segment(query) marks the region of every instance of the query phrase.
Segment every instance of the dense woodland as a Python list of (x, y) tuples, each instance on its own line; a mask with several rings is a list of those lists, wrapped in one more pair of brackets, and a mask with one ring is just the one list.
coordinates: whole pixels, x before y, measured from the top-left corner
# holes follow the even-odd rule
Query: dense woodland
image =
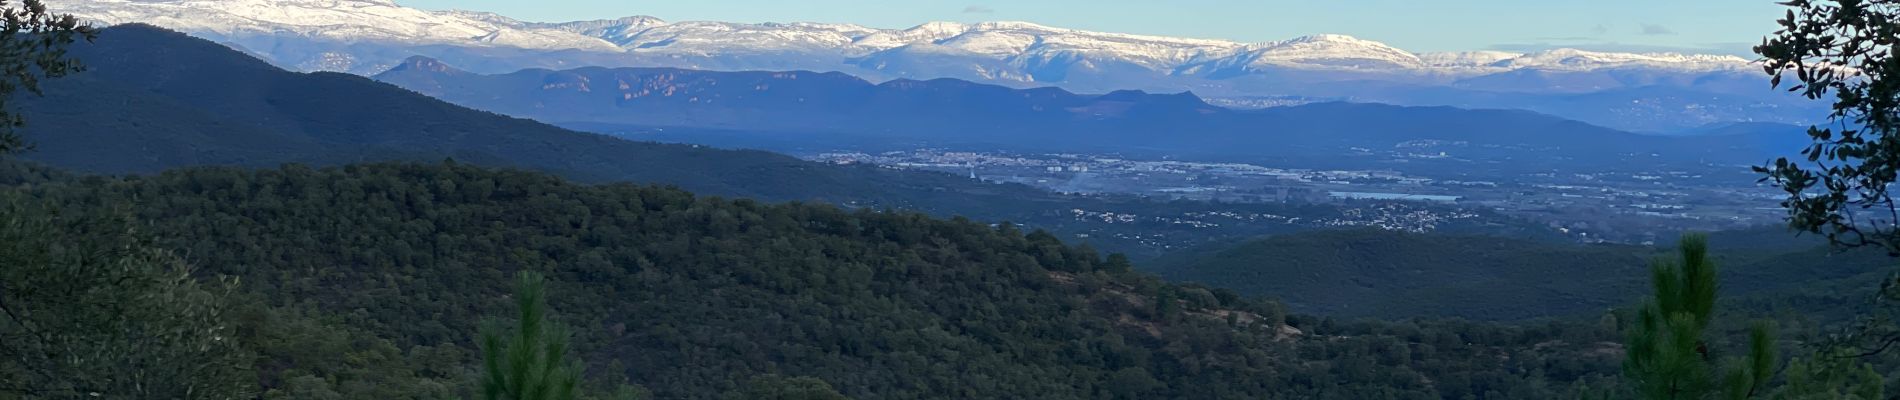
[(1132, 270), (1126, 259), (1064, 244), (1049, 234), (965, 220), (937, 220), (920, 214), (698, 197), (678, 190), (621, 184), (590, 187), (539, 173), (500, 171), (448, 164), (376, 164), (320, 169), (294, 166), (268, 170), (205, 167), (130, 178), (75, 177), (18, 167), (8, 201), (45, 207), (62, 216), (128, 215), (155, 246), (174, 251), (206, 277), (228, 275), (243, 283), (231, 306), (238, 342), (257, 354), (257, 385), (273, 398), (453, 398), (470, 388), (475, 322), (504, 308), (513, 272), (527, 270), (550, 275), (551, 307), (574, 330), (576, 347), (597, 385), (627, 382), (643, 386), (657, 398), (714, 398), (764, 376), (806, 376), (857, 398), (1121, 398), (1152, 397), (1418, 398), (1554, 398), (1617, 374), (1617, 332), (1599, 321), (1508, 326), (1455, 321), (1355, 322), (1287, 315), (1282, 305), (1203, 287), (1172, 285)]
[[(1419, 234), (1365, 229), (1302, 232), (1205, 246), (1174, 253), (1141, 266), (1170, 281), (1196, 282), (1231, 289), (1245, 295), (1277, 297), (1295, 310), (1338, 316), (1389, 318), (1432, 316), (1502, 321), (1555, 317), (1588, 318), (1629, 304), (1648, 290), (1647, 272), (1651, 259), (1674, 251), (1672, 242), (1660, 247), (1610, 244), (1583, 245), (1492, 236), (1449, 234)], [(1843, 251), (1829, 247), (1823, 239), (1797, 236), (1781, 227), (1716, 233), (1710, 240), (1722, 268), (1723, 295), (1740, 298), (1802, 298), (1809, 285), (1846, 280), (1840, 284), (1856, 284), (1862, 298), (1892, 265), (1891, 258), (1879, 251)], [(1805, 312), (1833, 312), (1845, 303), (1837, 301), (1798, 308)]]

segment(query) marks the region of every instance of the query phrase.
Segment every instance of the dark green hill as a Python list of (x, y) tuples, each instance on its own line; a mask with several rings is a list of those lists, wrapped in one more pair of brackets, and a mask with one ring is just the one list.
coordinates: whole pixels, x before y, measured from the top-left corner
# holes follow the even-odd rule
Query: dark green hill
[(1167, 284), (1131, 270), (1126, 261), (1067, 245), (1047, 234), (915, 214), (697, 197), (678, 190), (628, 185), (584, 186), (539, 173), (499, 172), (462, 165), (371, 164), (317, 170), (300, 167), (255, 171), (233, 168), (187, 169), (128, 179), (64, 178), (48, 173), (26, 173), (34, 183), (0, 191), (0, 198), (24, 195), (73, 215), (124, 210), (144, 223), (142, 230), (207, 272), (238, 276), (249, 294), (239, 339), (260, 352), (260, 382), (286, 397), (392, 398), (454, 396), (475, 363), (468, 348), (478, 318), (502, 311), (513, 271), (540, 270), (554, 278), (552, 307), (570, 326), (596, 380), (630, 379), (664, 398), (712, 398), (758, 375), (814, 376), (857, 398), (1554, 398), (1582, 378), (1614, 375), (1614, 333), (1585, 326), (1516, 327), (1459, 322), (1351, 323), (1284, 315), (1279, 306), (1223, 291)]
[[(1278, 296), (1297, 311), (1342, 316), (1378, 317), (1453, 316), (1485, 320), (1510, 320), (1594, 313), (1635, 303), (1647, 288), (1648, 261), (1661, 250), (1642, 246), (1582, 245), (1471, 235), (1425, 235), (1365, 230), (1335, 230), (1282, 235), (1177, 254), (1154, 262), (1151, 270), (1170, 280), (1205, 283), (1251, 295)], [(1754, 231), (1715, 235), (1714, 242), (1722, 261), (1724, 286), (1731, 296), (1792, 288), (1801, 283), (1843, 278), (1886, 269), (1892, 262), (1882, 254), (1864, 251), (1834, 254), (1821, 242), (1799, 240), (1785, 232)], [(1730, 237), (1736, 244), (1723, 244)]]

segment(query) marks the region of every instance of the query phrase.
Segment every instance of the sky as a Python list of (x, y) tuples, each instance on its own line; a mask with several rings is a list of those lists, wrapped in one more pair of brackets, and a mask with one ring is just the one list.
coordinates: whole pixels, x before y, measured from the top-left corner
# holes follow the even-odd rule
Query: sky
[(1475, 50), (1530, 50), (1563, 47), (1610, 51), (1668, 51), (1746, 55), (1749, 47), (1771, 32), (1783, 9), (1772, 0), (908, 0), (894, 1), (848, 0), (397, 0), (398, 4), (427, 9), (460, 9), (496, 12), (523, 20), (552, 22), (648, 15), (671, 21), (705, 20), (733, 22), (817, 22), (848, 23), (880, 28), (906, 28), (930, 21), (1024, 21), (1059, 27), (1113, 32), (1263, 42), (1319, 33), (1345, 34), (1383, 42), (1415, 52)]

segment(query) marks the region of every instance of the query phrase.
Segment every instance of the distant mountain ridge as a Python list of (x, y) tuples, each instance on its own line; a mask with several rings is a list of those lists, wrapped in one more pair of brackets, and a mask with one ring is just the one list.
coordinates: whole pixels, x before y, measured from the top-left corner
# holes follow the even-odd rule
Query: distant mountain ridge
[(1318, 165), (1337, 162), (1343, 155), (1429, 144), (1430, 153), (1471, 160), (1479, 167), (1528, 168), (1613, 165), (1636, 159), (1645, 165), (1657, 162), (1761, 162), (1775, 149), (1754, 148), (1755, 142), (1732, 142), (1719, 135), (1675, 137), (1640, 135), (1531, 112), (1337, 103), (1324, 103), (1256, 110), (1234, 110), (1210, 105), (1192, 93), (1160, 94), (1121, 90), (1102, 95), (1079, 94), (1057, 88), (1019, 89), (952, 79), (871, 81), (836, 72), (783, 71), (723, 72), (657, 68), (581, 68), (566, 70), (530, 69), (506, 74), (486, 75), (463, 71), (436, 59), (416, 57), (374, 78), (465, 106), (567, 126), (593, 126), (597, 132), (622, 127), (725, 129), (754, 132), (761, 139), (789, 139), (811, 144), (850, 142), (855, 144), (904, 143), (1050, 151), (1155, 152), (1166, 155), (1245, 160), (1296, 160)]
[(808, 23), (749, 24), (703, 21), (671, 22), (648, 16), (556, 23), (525, 22), (494, 13), (466, 11), (424, 11), (385, 0), (86, 0), (60, 2), (59, 9), (106, 23), (147, 22), (189, 31), (228, 35), (278, 33), (351, 41), (397, 41), (418, 44), (470, 45), (532, 49), (685, 54), (723, 52), (829, 51), (848, 58), (872, 58), (884, 51), (943, 51), (977, 55), (1013, 62), (1079, 57), (1076, 62), (1113, 61), (1186, 75), (1231, 73), (1230, 68), (1244, 69), (1271, 65), (1323, 69), (1407, 69), (1440, 72), (1478, 72), (1517, 69), (1585, 70), (1637, 66), (1694, 71), (1726, 70), (1744, 68), (1749, 60), (1731, 56), (1708, 55), (1603, 53), (1566, 49), (1529, 53), (1483, 52), (1461, 53), (1413, 53), (1381, 43), (1337, 34), (1312, 35), (1282, 41), (1254, 43), (1075, 30), (1014, 21), (973, 23), (931, 22), (905, 29), (880, 29), (848, 24)]
[[(54, 9), (106, 24), (141, 22), (172, 28), (244, 50), (285, 68), (306, 71), (340, 71), (366, 75), (383, 72), (411, 56), (426, 55), (478, 73), (505, 73), (527, 68), (664, 67), (717, 71), (800, 70), (842, 72), (872, 80), (953, 78), (1015, 87), (1058, 86), (1072, 91), (1100, 93), (1125, 89), (1167, 92), (1190, 90), (1213, 97), (1288, 95), (1404, 105), (1478, 107), (1513, 105), (1627, 130), (1674, 131), (1716, 122), (1807, 122), (1825, 115), (1825, 109), (1773, 92), (1748, 59), (1725, 55), (1611, 53), (1564, 49), (1525, 53), (1490, 51), (1415, 53), (1372, 40), (1331, 33), (1258, 43), (1085, 31), (1020, 22), (931, 22), (904, 29), (880, 29), (847, 24), (789, 23), (670, 22), (646, 16), (554, 23), (528, 22), (486, 12), (419, 10), (383, 0), (71, 0), (54, 3)], [(1582, 104), (1561, 100), (1578, 94), (1601, 94), (1607, 98)], [(1506, 102), (1494, 99), (1501, 94), (1516, 97)]]

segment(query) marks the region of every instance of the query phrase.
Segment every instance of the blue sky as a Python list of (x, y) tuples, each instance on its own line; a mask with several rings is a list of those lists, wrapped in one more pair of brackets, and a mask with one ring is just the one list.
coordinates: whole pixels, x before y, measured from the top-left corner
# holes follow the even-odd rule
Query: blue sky
[(650, 15), (671, 21), (710, 20), (741, 22), (841, 22), (883, 28), (901, 28), (936, 20), (967, 21), (1010, 20), (1081, 29), (1258, 42), (1316, 33), (1340, 33), (1380, 41), (1413, 51), (1500, 49), (1515, 50), (1562, 47), (1626, 51), (1689, 51), (1745, 54), (1748, 47), (1773, 30), (1782, 9), (1771, 0), (1009, 0), (914, 0), (892, 1), (852, 0), (545, 0), (398, 0), (399, 4), (428, 9), (454, 8), (497, 12), (524, 20), (559, 21)]

